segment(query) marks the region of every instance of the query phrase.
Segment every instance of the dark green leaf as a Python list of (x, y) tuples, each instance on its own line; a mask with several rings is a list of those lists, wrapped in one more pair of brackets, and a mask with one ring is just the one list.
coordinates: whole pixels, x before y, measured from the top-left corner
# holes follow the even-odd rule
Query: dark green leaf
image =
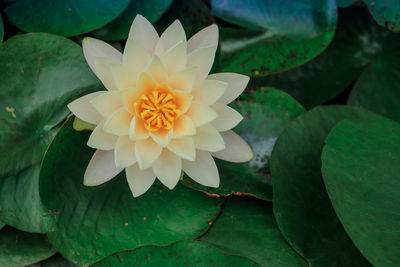
[(370, 10), (372, 15), (379, 25), (386, 27), (392, 31), (396, 32), (400, 32), (400, 0), (363, 0)]
[(0, 44), (3, 40), (4, 34), (4, 27), (2, 17), (0, 13)]
[(110, 22), (123, 12), (131, 0), (120, 0), (116, 1), (100, 0), (45, 0), (37, 1), (33, 4), (31, 0), (5, 0), (10, 3), (5, 9), (5, 11), (13, 23), (25, 32), (46, 32), (66, 36), (72, 36), (88, 32), (101, 27)]
[(45, 156), (42, 166), (40, 177), (40, 195), (45, 206), (50, 209), (58, 212), (56, 232), (48, 233), (50, 240), (65, 257), (76, 264), (90, 264), (118, 251), (132, 249), (145, 245), (166, 245), (176, 241), (196, 237), (205, 232), (220, 210), (217, 200), (200, 193), (179, 185), (172, 191), (168, 190), (157, 181), (144, 195), (138, 198), (133, 197), (126, 180), (124, 172), (105, 184), (94, 187), (87, 187), (83, 185), (83, 175), (94, 150), (86, 145), (90, 132), (78, 132), (73, 129), (73, 121), (71, 117), (57, 134)]
[(344, 119), (349, 118), (364, 120), (373, 119), (379, 116), (360, 108), (341, 106), (327, 106), (325, 107), (318, 107), (298, 117), (282, 132), (277, 141), (272, 154), (270, 162), (273, 186), (273, 195), (274, 213), (280, 229), (293, 248), (306, 258), (312, 266), (325, 266), (329, 265), (340, 266), (364, 266), (369, 264), (361, 255), (347, 235), (340, 223), (333, 209), (324, 185), (321, 172), (321, 151), (326, 137), (336, 123)]
[(326, 144), (322, 153), (322, 173), (328, 193), (337, 214), (347, 233), (366, 258), (375, 266), (400, 266), (400, 256), (398, 246), (400, 242), (400, 176), (400, 125), (388, 119), (378, 119), (370, 122), (362, 122), (345, 120), (335, 127), (326, 140)]
[(209, 243), (229, 253), (246, 257), (253, 260), (262, 266), (307, 266), (306, 262), (288, 245), (279, 230), (275, 221), (270, 204), (262, 201), (249, 198), (239, 198), (228, 200), (223, 207), (223, 211), (207, 234), (200, 239)]
[(244, 27), (246, 29), (221, 28), (220, 42), (221, 46), (221, 59), (218, 66), (222, 71), (237, 72), (253, 76), (265, 76), (269, 74), (284, 71), (302, 64), (310, 60), (322, 52), (332, 40), (335, 30), (337, 19), (337, 9), (335, 0), (322, 1), (316, 0), (302, 0), (294, 2), (290, 0), (258, 0), (254, 1), (244, 0), (233, 0), (229, 1), (219, 0), (211, 0), (212, 12), (218, 17), (233, 24)]
[(63, 257), (59, 254), (56, 254), (56, 255), (42, 262), (41, 263), (41, 267), (76, 267), (78, 266), (70, 262)]
[(10, 227), (4, 227), (0, 232), (0, 266), (13, 267), (19, 267), (24, 266), (35, 263), (42, 260), (47, 258), (55, 254), (56, 250), (49, 242), (46, 235), (28, 233), (19, 231), (14, 229)]
[(133, 21), (136, 15), (139, 14), (143, 16), (152, 23), (155, 23), (162, 14), (166, 11), (173, 1), (174, 0), (149, 0), (143, 1), (131, 0), (128, 6), (122, 14), (110, 23), (98, 30), (93, 33), (96, 37), (106, 40), (118, 40), (127, 39), (130, 28)]
[(94, 267), (123, 266), (129, 267), (139, 264), (142, 266), (161, 266), (165, 267), (174, 266), (216, 266), (225, 267), (236, 266), (240, 267), (245, 266), (257, 266), (257, 264), (250, 260), (239, 256), (227, 254), (220, 250), (208, 244), (198, 241), (190, 241), (188, 240), (175, 243), (167, 247), (147, 246), (139, 248), (135, 250), (117, 253), (93, 265)]
[(221, 185), (217, 188), (209, 188), (201, 185), (188, 178), (183, 179), (183, 183), (188, 186), (208, 193), (214, 196), (226, 196), (231, 194), (244, 195), (250, 195), (265, 200), (272, 201), (272, 193), (271, 180), (269, 172), (269, 158), (276, 140), (280, 133), (292, 119), (305, 111), (301, 105), (287, 94), (274, 88), (258, 88), (258, 91), (254, 91), (248, 94), (242, 95), (243, 100), (237, 102), (232, 105), (238, 112), (244, 116), (243, 121), (233, 130), (243, 137), (252, 148), (255, 155), (254, 159), (249, 162), (240, 164), (227, 162), (220, 160), (216, 161), (219, 169), (221, 180)]
[(356, 0), (335, 0), (337, 1), (337, 5), (342, 8), (345, 8), (350, 6), (356, 2)]
[(44, 222), (39, 218), (47, 213), (40, 203), (37, 186), (38, 182), (39, 165), (46, 147), (56, 132), (58, 126), (69, 113), (66, 105), (75, 98), (86, 92), (100, 88), (100, 82), (92, 73), (84, 59), (81, 47), (65, 38), (43, 33), (28, 34), (18, 35), (6, 41), (0, 48), (0, 146), (0, 217), (3, 222), (25, 231), (42, 232), (49, 230)]

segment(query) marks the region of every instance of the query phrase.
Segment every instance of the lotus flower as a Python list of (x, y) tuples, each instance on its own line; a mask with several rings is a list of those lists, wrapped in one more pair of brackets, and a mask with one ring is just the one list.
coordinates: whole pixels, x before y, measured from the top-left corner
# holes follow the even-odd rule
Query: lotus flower
[(181, 176), (183, 170), (187, 175), (200, 184), (211, 187), (219, 187), (219, 173), (213, 157), (233, 162), (244, 162), (253, 158), (253, 153), (245, 141), (231, 130), (242, 120), (242, 115), (227, 105), (241, 94), (250, 79), (246, 76), (233, 73), (221, 73), (209, 75), (214, 59), (218, 43), (218, 29), (215, 24), (203, 29), (187, 41), (183, 27), (177, 19), (159, 36), (153, 26), (143, 16), (137, 15), (133, 22), (123, 54), (106, 43), (92, 38), (83, 38), (83, 52), (89, 66), (108, 90), (95, 92), (84, 96), (67, 105), (74, 115), (84, 121), (96, 125), (87, 143), (91, 147), (97, 149), (89, 163), (84, 176), (84, 185), (95, 186), (110, 180), (124, 169), (131, 192), (136, 197), (146, 192), (157, 178), (170, 189), (174, 188)]

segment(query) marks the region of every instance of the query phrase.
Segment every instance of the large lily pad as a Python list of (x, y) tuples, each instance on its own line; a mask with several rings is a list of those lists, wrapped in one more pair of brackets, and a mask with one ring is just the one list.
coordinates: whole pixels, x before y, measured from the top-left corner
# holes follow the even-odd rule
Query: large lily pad
[(31, 0), (6, 0), (9, 4), (5, 9), (5, 11), (13, 23), (25, 32), (46, 32), (66, 36), (72, 36), (88, 32), (101, 27), (110, 22), (123, 12), (130, 2), (130, 0), (120, 0), (116, 1), (100, 0), (57, 0), (59, 1), (48, 0), (36, 1), (33, 5)]
[(305, 257), (312, 266), (325, 266), (329, 265), (342, 266), (364, 266), (369, 265), (348, 237), (334, 211), (323, 182), (321, 171), (321, 151), (326, 137), (336, 123), (344, 119), (349, 118), (364, 120), (373, 119), (379, 116), (361, 108), (341, 106), (327, 106), (316, 108), (296, 118), (282, 133), (277, 140), (270, 162), (273, 186), (273, 194), (274, 212), (277, 222), (282, 233), (295, 250)]
[(305, 260), (298, 255), (289, 245), (281, 234), (275, 221), (270, 204), (259, 200), (248, 198), (238, 198), (227, 201), (223, 207), (223, 211), (207, 234), (200, 239), (214, 245), (225, 252), (249, 258), (256, 262), (262, 266), (307, 266)]
[(63, 257), (59, 254), (57, 254), (52, 257), (40, 263), (41, 265), (39, 266), (44, 267), (77, 267), (77, 265), (76, 265), (71, 262), (70, 262)]
[(243, 137), (252, 148), (255, 156), (250, 162), (244, 163), (233, 163), (217, 160), (217, 164), (220, 172), (221, 182), (219, 188), (209, 188), (201, 185), (186, 177), (182, 182), (189, 187), (194, 188), (215, 196), (226, 196), (231, 194), (242, 195), (250, 195), (265, 200), (272, 201), (272, 193), (271, 180), (269, 172), (269, 158), (273, 149), (276, 139), (284, 128), (288, 125), (291, 120), (305, 111), (303, 107), (294, 99), (282, 91), (272, 88), (259, 88), (251, 93), (242, 95), (243, 100), (238, 101), (232, 105), (238, 112), (244, 116), (243, 121), (233, 130)]
[(253, 76), (265, 76), (269, 74), (284, 71), (302, 64), (310, 60), (325, 50), (332, 39), (334, 34), (337, 20), (337, 9), (335, 0), (322, 1), (316, 0), (302, 0), (294, 2), (290, 0), (258, 0), (254, 1), (244, 0), (233, 0), (229, 1), (219, 0), (211, 0), (212, 11), (215, 16), (245, 29), (229, 28), (221, 28), (221, 59), (218, 67), (223, 71), (237, 72)]
[(0, 232), (0, 266), (17, 267), (29, 265), (50, 257), (56, 253), (56, 249), (50, 244), (46, 236), (46, 235), (28, 233), (16, 230), (10, 227), (4, 227)]
[(47, 213), (40, 203), (38, 192), (38, 181), (39, 165), (45, 150), (51, 139), (57, 131), (57, 127), (65, 118), (69, 112), (66, 105), (75, 98), (86, 92), (100, 88), (100, 82), (92, 73), (84, 59), (81, 47), (66, 38), (42, 33), (34, 33), (15, 36), (3, 43), (0, 49), (0, 147), (0, 219), (6, 223), (22, 230), (36, 232), (44, 232), (48, 230), (45, 223), (41, 222), (40, 216)]
[(157, 181), (146, 194), (138, 198), (133, 197), (126, 180), (124, 172), (105, 184), (94, 187), (87, 187), (83, 185), (83, 175), (94, 151), (86, 145), (90, 132), (84, 131), (78, 132), (73, 129), (73, 121), (71, 117), (64, 125), (51, 144), (45, 156), (42, 166), (40, 177), (40, 195), (45, 206), (49, 209), (57, 212), (57, 226), (54, 232), (48, 233), (50, 240), (65, 257), (76, 264), (90, 264), (118, 251), (132, 249), (145, 245), (166, 245), (179, 240), (197, 237), (205, 232), (220, 210), (218, 201), (203, 194), (179, 185), (172, 191), (168, 190)]
[(400, 266), (400, 256), (398, 246), (400, 242), (400, 175), (400, 124), (387, 119), (378, 119), (371, 122), (343, 121), (329, 134), (322, 155), (322, 173), (328, 193), (337, 214), (347, 233), (366, 258), (375, 266)]
[(372, 15), (379, 25), (386, 27), (392, 31), (396, 32), (400, 32), (400, 0), (363, 0), (370, 10)]
[(227, 254), (219, 249), (200, 241), (194, 241), (189, 240), (175, 243), (167, 247), (147, 246), (139, 248), (135, 250), (117, 253), (93, 265), (94, 267), (123, 266), (133, 266), (140, 263), (140, 266), (161, 266), (165, 267), (174, 266), (218, 266), (222, 267), (235, 266), (239, 267), (246, 266), (257, 266), (257, 264), (250, 260), (239, 256)]
[(4, 27), (2, 17), (0, 13), (0, 44), (3, 40), (4, 34)]
[(136, 15), (139, 14), (143, 16), (152, 23), (155, 23), (164, 12), (166, 11), (173, 1), (174, 0), (148, 0), (144, 1), (130, 0), (130, 3), (123, 13), (118, 17), (110, 23), (99, 29), (94, 32), (94, 35), (99, 38), (106, 40), (118, 40), (127, 39), (131, 25)]

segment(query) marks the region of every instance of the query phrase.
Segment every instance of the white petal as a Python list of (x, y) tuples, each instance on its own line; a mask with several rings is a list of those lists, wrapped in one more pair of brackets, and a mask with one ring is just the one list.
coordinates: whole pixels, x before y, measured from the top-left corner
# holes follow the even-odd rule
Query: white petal
[(189, 138), (176, 139), (172, 139), (167, 148), (172, 152), (184, 159), (191, 161), (195, 160), (196, 152), (194, 143), (192, 138), (188, 137)]
[(209, 152), (197, 150), (196, 153), (196, 160), (193, 162), (183, 160), (182, 167), (184, 172), (195, 181), (205, 186), (214, 187), (219, 187), (220, 180), (218, 170), (214, 160)]
[(252, 159), (254, 155), (251, 149), (247, 143), (238, 135), (232, 131), (229, 131), (221, 133), (225, 143), (226, 149), (217, 152), (211, 153), (215, 157), (227, 161), (240, 163), (241, 162), (246, 162)]
[(83, 121), (93, 124), (97, 124), (101, 122), (103, 118), (93, 107), (90, 103), (91, 100), (98, 96), (103, 94), (108, 91), (99, 91), (97, 92), (91, 93), (82, 97), (79, 98), (68, 104), (68, 107), (73, 114), (77, 117)]
[(170, 189), (174, 188), (178, 182), (180, 178), (182, 169), (182, 159), (177, 156), (165, 149), (164, 149), (160, 156), (154, 163), (152, 167), (154, 173), (161, 182)]
[(134, 20), (131, 27), (128, 38), (136, 41), (143, 47), (147, 50), (150, 55), (153, 55), (157, 43), (159, 39), (158, 33), (157, 32), (149, 21), (142, 16), (141, 15), (137, 15)]
[(177, 119), (174, 124), (173, 133), (172, 137), (175, 138), (181, 138), (195, 135), (196, 133), (196, 128), (192, 120), (187, 115), (183, 115)]
[(83, 52), (86, 60), (88, 64), (94, 73), (97, 73), (96, 70), (94, 63), (94, 58), (99, 57), (111, 58), (112, 59), (118, 62), (122, 62), (122, 54), (116, 49), (110, 45), (100, 40), (95, 39), (90, 37), (85, 37), (82, 42)]
[(153, 77), (153, 79), (159, 83), (166, 83), (168, 75), (165, 67), (159, 57), (155, 56), (154, 56), (144, 71)]
[(197, 67), (190, 67), (192, 68), (188, 68), (176, 73), (169, 78), (168, 84), (172, 89), (181, 91), (190, 92), (191, 92), (196, 78)]
[(225, 147), (224, 141), (221, 135), (212, 125), (208, 124), (205, 125), (197, 128), (197, 131), (196, 135), (192, 137), (195, 145), (196, 149), (209, 151), (212, 152), (216, 152), (224, 149)]
[(122, 65), (115, 61), (111, 59), (107, 58), (97, 57), (98, 58), (94, 58), (94, 63), (98, 77), (106, 88), (108, 91), (118, 90), (118, 87), (116, 82), (115, 81), (112, 69), (119, 66), (123, 66)]
[(139, 119), (135, 117), (132, 120), (130, 125), (129, 136), (131, 140), (136, 141), (147, 139), (149, 137), (148, 130), (145, 128), (143, 123), (139, 117)]
[(218, 102), (211, 106), (217, 113), (219, 117), (210, 123), (219, 131), (222, 132), (227, 131), (239, 124), (239, 123), (243, 118), (241, 114), (234, 109), (224, 104)]
[(182, 41), (184, 42), (186, 47), (186, 36), (183, 28), (179, 20), (175, 20), (163, 33), (160, 38), (156, 46), (155, 50), (155, 54), (159, 56), (163, 54), (178, 43)]
[(186, 115), (190, 117), (196, 127), (204, 125), (210, 122), (218, 117), (218, 115), (213, 109), (206, 105), (201, 102), (196, 101), (192, 101), (192, 104), (186, 114)]
[(97, 126), (93, 131), (91, 134), (87, 143), (88, 146), (97, 149), (105, 150), (109, 150), (114, 149), (118, 136), (108, 133), (103, 130), (104, 125), (104, 121), (97, 125)]
[(122, 136), (128, 136), (129, 134), (129, 130), (132, 118), (133, 118), (131, 114), (123, 108), (120, 108), (111, 114), (106, 120), (103, 127), (105, 131), (115, 135)]
[(173, 132), (172, 130), (168, 130), (160, 129), (160, 130), (153, 132), (149, 132), (149, 134), (156, 143), (163, 147), (166, 147), (169, 143), (172, 137)]
[(136, 163), (135, 149), (135, 145), (134, 141), (130, 140), (128, 136), (122, 136), (124, 137), (119, 137), (115, 145), (115, 164), (117, 168), (125, 168), (130, 166)]
[(114, 79), (113, 81), (117, 89), (118, 90), (122, 90), (136, 87), (137, 82), (139, 75), (139, 74), (128, 67), (124, 65), (119, 65), (113, 64), (109, 66), (109, 68)]
[(207, 46), (209, 47), (204, 47), (196, 50), (188, 54), (187, 61), (187, 67), (198, 67), (197, 78), (197, 79), (202, 80), (206, 78), (210, 71), (212, 67), (214, 61), (216, 49), (216, 46)]
[(213, 46), (217, 47), (218, 45), (218, 28), (216, 24), (214, 24), (205, 28), (198, 32), (189, 39), (187, 45), (188, 53), (200, 48), (209, 46)]
[(113, 178), (120, 173), (124, 169), (115, 167), (114, 158), (114, 151), (112, 150), (108, 151), (96, 150), (92, 158), (89, 163), (84, 176), (84, 185), (89, 186), (94, 186), (99, 185), (108, 181)]
[(121, 103), (119, 95), (117, 91), (111, 91), (100, 95), (94, 98), (90, 101), (90, 103), (94, 108), (100, 114), (105, 118), (107, 117), (116, 110), (122, 107), (122, 103)]
[(224, 104), (228, 104), (234, 100), (243, 92), (247, 85), (249, 81), (249, 77), (247, 76), (235, 73), (215, 73), (217, 74), (212, 74), (207, 77), (207, 80), (219, 80), (228, 83), (227, 89), (223, 95), (218, 101)]
[(134, 165), (127, 168), (126, 169), (126, 177), (131, 191), (134, 197), (137, 197), (141, 195), (147, 191), (151, 186), (154, 182), (156, 177), (152, 170), (150, 169), (149, 169), (142, 171), (138, 168), (137, 164)]
[(184, 69), (186, 65), (187, 61), (186, 42), (182, 41), (181, 41), (167, 51), (160, 57), (169, 75), (173, 75), (175, 73)]
[(141, 45), (136, 41), (132, 39), (128, 39), (125, 45), (123, 57), (123, 65), (127, 66), (131, 73), (131, 75), (135, 76), (137, 80), (139, 74), (143, 71), (145, 67), (151, 59), (152, 55)]
[(215, 103), (225, 92), (227, 87), (227, 83), (221, 81), (213, 80), (201, 80), (196, 83), (193, 89), (192, 93), (194, 100), (202, 102), (206, 104), (207, 105), (211, 105)]
[(149, 138), (145, 140), (137, 141), (135, 144), (135, 153), (137, 161), (139, 165), (139, 168), (142, 170), (149, 168), (157, 159), (161, 153), (162, 149), (163, 148), (152, 140), (154, 139)]

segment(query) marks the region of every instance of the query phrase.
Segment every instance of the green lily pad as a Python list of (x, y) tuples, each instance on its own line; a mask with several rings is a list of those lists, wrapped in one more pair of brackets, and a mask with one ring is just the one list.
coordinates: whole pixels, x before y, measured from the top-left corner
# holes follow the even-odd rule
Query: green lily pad
[(214, 223), (212, 227), (200, 240), (211, 244), (228, 253), (238, 255), (249, 258), (262, 266), (307, 266), (305, 260), (298, 255), (289, 245), (285, 240), (278, 228), (270, 204), (263, 201), (250, 198), (237, 198), (228, 200), (224, 205), (222, 213)]
[(396, 32), (400, 32), (400, 0), (364, 0), (364, 2), (368, 7), (371, 13), (378, 24), (382, 26), (386, 27), (390, 30)]
[(73, 119), (69, 118), (52, 142), (43, 160), (39, 185), (41, 198), (46, 208), (57, 212), (57, 226), (54, 232), (48, 233), (49, 239), (68, 260), (80, 265), (93, 263), (117, 251), (133, 249), (145, 245), (167, 245), (176, 241), (196, 237), (204, 233), (220, 211), (218, 200), (179, 185), (172, 191), (168, 190), (157, 181), (144, 195), (138, 198), (133, 197), (126, 180), (124, 172), (105, 184), (94, 187), (83, 186), (83, 178), (85, 170), (95, 150), (86, 145), (90, 132), (86, 131), (77, 132), (73, 128)]
[(194, 266), (219, 266), (223, 267), (234, 266), (257, 266), (256, 263), (248, 259), (238, 256), (228, 254), (208, 244), (198, 241), (187, 240), (185, 241), (178, 242), (166, 247), (148, 246), (142, 247), (135, 250), (116, 253), (93, 265), (94, 267), (123, 266), (133, 266), (140, 263), (140, 266)]
[(71, 36), (85, 33), (101, 27), (110, 22), (123, 12), (127, 7), (131, 0), (108, 1), (106, 0), (57, 0), (59, 1), (47, 0), (37, 1), (33, 5), (31, 0), (6, 0), (7, 5), (5, 11), (10, 19), (17, 27), (26, 32), (46, 32), (66, 36)]
[(131, 0), (128, 6), (122, 14), (110, 23), (92, 33), (97, 37), (106, 40), (111, 40), (113, 41), (118, 40), (127, 39), (131, 25), (136, 15), (139, 14), (143, 16), (152, 23), (155, 23), (159, 18), (168, 8), (172, 4), (173, 0), (151, 0), (141, 1)]
[(56, 250), (49, 242), (46, 235), (28, 233), (16, 230), (10, 227), (4, 227), (0, 232), (0, 266), (15, 267), (25, 266), (31, 264), (35, 263), (48, 258), (55, 254)]
[(338, 6), (342, 8), (344, 8), (348, 7), (352, 5), (357, 1), (355, 0), (336, 0)]
[(0, 229), (2, 229), (5, 225), (3, 222), (0, 222)]
[(246, 29), (228, 28), (221, 28), (220, 36), (221, 59), (218, 65), (221, 71), (236, 72), (256, 77), (284, 71), (305, 63), (324, 51), (334, 36), (337, 19), (337, 8), (335, 0), (322, 1), (316, 0), (302, 0), (294, 2), (290, 0), (259, 0), (255, 1), (243, 0), (233, 0), (229, 1), (219, 0), (211, 0), (211, 6), (213, 14), (221, 19)]
[(362, 122), (346, 120), (337, 125), (325, 140), (326, 144), (322, 153), (322, 173), (328, 193), (337, 214), (347, 233), (364, 256), (375, 266), (400, 266), (400, 256), (398, 248), (400, 241), (400, 181), (399, 177), (400, 169), (400, 124), (387, 119), (378, 119), (370, 122)]
[(339, 121), (349, 118), (363, 120), (378, 118), (375, 114), (361, 108), (342, 106), (323, 106), (314, 109), (296, 118), (279, 136), (271, 156), (270, 165), (272, 175), (274, 212), (277, 222), (282, 233), (295, 250), (308, 260), (309, 264), (315, 266), (325, 266), (329, 265), (342, 266), (369, 266), (368, 262), (364, 259), (345, 232), (334, 211), (323, 182), (321, 171), (321, 161), (320, 157), (326, 136)]
[(163, 14), (155, 26), (159, 32), (163, 32), (174, 20), (179, 19), (183, 27), (184, 27), (187, 38), (189, 38), (199, 31), (205, 27), (215, 23), (214, 18), (206, 4), (201, 1), (195, 1), (175, 0), (166, 13)]
[(271, 180), (269, 172), (269, 158), (277, 138), (284, 128), (288, 125), (291, 120), (305, 111), (303, 107), (294, 99), (282, 91), (272, 88), (258, 88), (258, 90), (241, 96), (242, 100), (233, 103), (232, 107), (245, 117), (238, 126), (234, 128), (234, 131), (243, 137), (253, 150), (255, 157), (250, 162), (242, 163), (232, 163), (220, 160), (216, 160), (220, 175), (220, 185), (217, 189), (203, 186), (186, 177), (182, 182), (187, 186), (207, 193), (213, 196), (225, 196), (233, 194), (238, 195), (250, 195), (265, 200), (272, 201), (272, 191)]
[(40, 263), (41, 265), (41, 267), (77, 267), (77, 265), (76, 265), (71, 262), (70, 262), (59, 254), (57, 254), (52, 257)]
[(3, 222), (19, 229), (32, 232), (47, 232), (49, 224), (41, 221), (41, 215), (46, 215), (46, 210), (42, 207), (38, 193), (38, 181), (39, 165), (42, 159), (44, 152), (57, 130), (58, 125), (64, 120), (69, 113), (66, 105), (78, 96), (91, 90), (99, 90), (101, 85), (99, 81), (92, 73), (84, 59), (81, 47), (68, 39), (61, 37), (43, 33), (16, 35), (2, 44), (0, 48), (0, 147), (0, 217)]

